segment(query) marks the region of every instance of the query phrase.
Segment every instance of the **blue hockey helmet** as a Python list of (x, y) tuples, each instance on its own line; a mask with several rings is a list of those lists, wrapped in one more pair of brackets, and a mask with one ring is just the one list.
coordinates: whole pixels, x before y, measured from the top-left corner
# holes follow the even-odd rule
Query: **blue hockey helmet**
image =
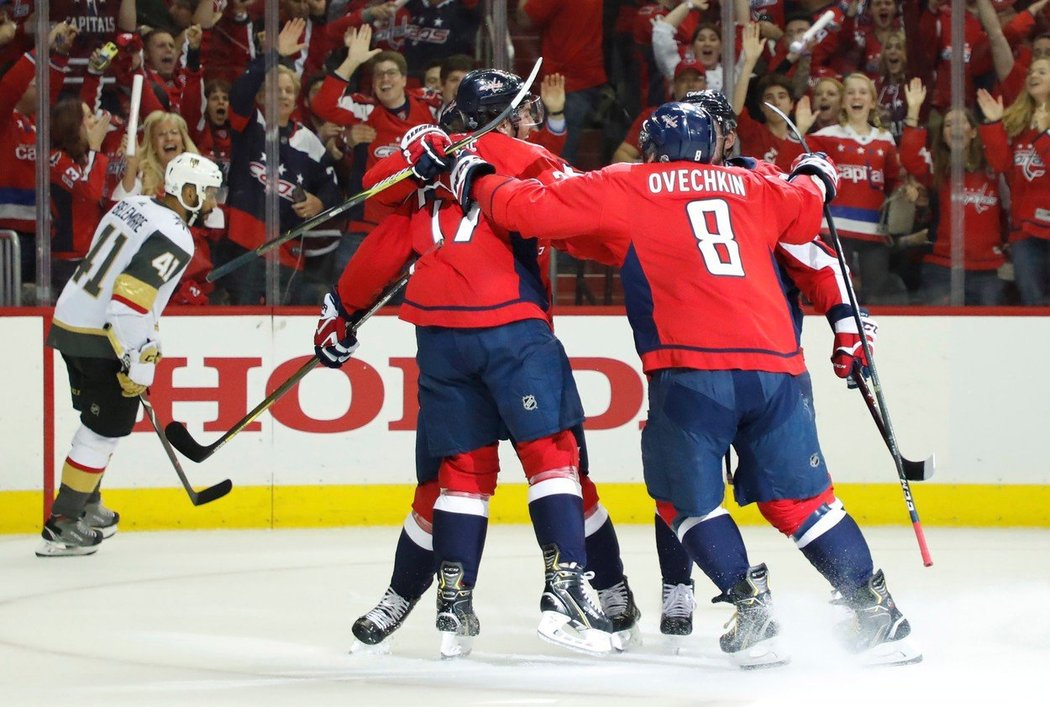
[(660, 106), (642, 125), (640, 139), (641, 150), (647, 162), (689, 161), (707, 164), (721, 160), (722, 140), (715, 119), (705, 109), (689, 103), (671, 102)]
[(708, 89), (696, 91), (690, 91), (682, 98), (682, 102), (698, 105), (706, 110), (719, 123), (723, 137), (728, 132), (737, 130), (737, 117), (728, 99), (719, 91)]
[[(495, 118), (507, 107), (522, 88), (523, 80), (513, 73), (496, 69), (476, 69), (464, 76), (457, 90), (455, 102), (462, 119), (463, 130), (472, 131), (476, 130)], [(527, 124), (531, 126), (542, 124), (543, 118), (542, 105), (537, 97), (531, 95), (510, 118), (516, 129), (521, 124)]]

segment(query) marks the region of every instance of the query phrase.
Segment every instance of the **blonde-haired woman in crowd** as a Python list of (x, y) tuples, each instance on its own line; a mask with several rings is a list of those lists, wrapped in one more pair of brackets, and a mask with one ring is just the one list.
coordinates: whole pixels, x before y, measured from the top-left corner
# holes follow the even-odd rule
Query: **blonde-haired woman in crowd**
[(146, 194), (161, 195), (164, 191), (164, 173), (168, 163), (176, 156), (184, 152), (200, 153), (190, 136), (185, 119), (179, 114), (160, 111), (154, 111), (148, 115), (142, 125), (142, 137), (135, 155), (127, 158), (124, 175), (112, 197), (114, 201), (136, 194)]
[[(825, 152), (836, 163), (840, 177), (840, 186), (836, 198), (829, 206), (842, 242), (845, 257), (857, 282), (858, 296), (862, 303), (901, 303), (906, 294), (903, 283), (889, 272), (890, 249), (888, 237), (880, 231), (881, 212), (887, 196), (896, 188), (900, 179), (900, 168), (897, 149), (892, 135), (882, 127), (876, 100), (877, 94), (874, 82), (864, 73), (852, 73), (843, 80), (844, 96), (838, 124), (821, 129), (806, 139), (810, 150)], [(797, 115), (800, 129), (813, 123), (813, 115)], [(792, 166), (779, 158), (778, 165), (786, 171)], [(828, 234), (826, 223), (822, 233)]]
[(1040, 58), (1031, 62), (1021, 95), (1005, 110), (1002, 97), (993, 97), (983, 89), (977, 92), (978, 103), (988, 123), (980, 127), (981, 136), (987, 148), (986, 155), (993, 168), (1007, 174), (1011, 192), (1010, 215), (1010, 252), (1014, 267), (1015, 281), (1024, 305), (1040, 306), (1050, 304), (1050, 176), (1046, 168), (1050, 163), (1050, 59)]

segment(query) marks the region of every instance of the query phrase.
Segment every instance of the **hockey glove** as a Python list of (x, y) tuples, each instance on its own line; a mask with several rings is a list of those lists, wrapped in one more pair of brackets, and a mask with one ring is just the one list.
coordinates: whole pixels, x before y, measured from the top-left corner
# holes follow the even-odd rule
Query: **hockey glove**
[(330, 368), (339, 368), (348, 360), (357, 349), (359, 344), (351, 328), (350, 318), (332, 292), (325, 295), (320, 317), (314, 337), (315, 352), (323, 365)]
[(451, 163), (451, 156), (445, 153), (452, 143), (448, 135), (439, 127), (430, 124), (416, 126), (407, 131), (400, 141), (400, 149), (405, 159), (411, 166), (414, 176), (422, 182), (429, 182), (448, 169)]
[(142, 395), (153, 383), (156, 365), (162, 359), (159, 341), (150, 339), (137, 349), (126, 349), (121, 360), (122, 370), (116, 374), (119, 383), (124, 397), (133, 398)]
[(839, 176), (834, 162), (823, 152), (803, 153), (793, 161), (789, 178), (789, 182), (803, 175), (810, 176), (821, 187), (824, 194), (824, 202), (829, 203), (836, 197), (839, 181)]
[(465, 150), (458, 154), (453, 165), (450, 180), (451, 187), (464, 213), (468, 213), (474, 204), (472, 193), (473, 186), (476, 179), (495, 172), (495, 168), (472, 151)]
[[(864, 379), (870, 377), (869, 362), (861, 342), (852, 308), (845, 305), (835, 309), (846, 312), (846, 316), (841, 316), (831, 322), (834, 333), (833, 351), (831, 359), (836, 375), (849, 380), (850, 387), (855, 387), (850, 377), (854, 370), (859, 370)], [(862, 309), (859, 314), (869, 349), (873, 352), (878, 330), (878, 326), (875, 320), (869, 317), (867, 312)]]

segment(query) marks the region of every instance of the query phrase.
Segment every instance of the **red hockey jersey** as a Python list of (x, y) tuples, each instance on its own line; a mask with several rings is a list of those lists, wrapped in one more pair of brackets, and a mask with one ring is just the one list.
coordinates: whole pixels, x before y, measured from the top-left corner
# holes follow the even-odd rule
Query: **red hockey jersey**
[(789, 182), (741, 168), (674, 162), (641, 164), (618, 164), (545, 186), (536, 181), (513, 180), (497, 174), (479, 179), (473, 193), (487, 217), (502, 227), (549, 240), (554, 244), (571, 243), (577, 255), (606, 262), (613, 257), (621, 272), (628, 315), (645, 372), (676, 367), (710, 370), (759, 370), (800, 374), (805, 368), (787, 301), (782, 291), (773, 253), (780, 242), (802, 244), (811, 242), (820, 222), (823, 196), (809, 178)]
[[(965, 226), (964, 265), (967, 270), (995, 270), (1005, 261), (1001, 251), (1002, 242), (1000, 223), (1001, 210), (997, 175), (992, 169), (964, 172)], [(927, 132), (925, 128), (905, 127), (901, 145), (901, 163), (909, 173), (928, 187), (932, 187), (932, 166), (926, 146)], [(923, 260), (944, 267), (952, 267), (951, 249), (952, 212), (951, 183), (949, 179), (943, 179), (939, 189), (939, 221), (938, 236), (934, 242), (932, 252)]]
[[(416, 191), (408, 180), (382, 194), (388, 204), (407, 196), (407, 201), (368, 235), (340, 278), (338, 289), (342, 303), (350, 311), (367, 309), (385, 284), (393, 279), (413, 252), (423, 254), (407, 287), (399, 317), (415, 325), (457, 328), (490, 327), (527, 319), (549, 320), (550, 292), (548, 273), (549, 251), (535, 240), (518, 233), (491, 225), (476, 209), (465, 216), (455, 198), (444, 186)], [(564, 162), (539, 146), (491, 131), (476, 143), (477, 152), (504, 173), (549, 183), (572, 172)], [(399, 152), (381, 162), (365, 176), (366, 187), (407, 165)], [(438, 239), (445, 243), (434, 251)]]
[(1029, 129), (1009, 139), (1001, 121), (980, 126), (979, 130), (985, 146), (985, 154), (993, 168), (1007, 175), (1011, 196), (1010, 220), (1011, 224), (1010, 241), (1033, 237), (1050, 239), (1050, 175), (1047, 171), (1047, 166), (1050, 162), (1050, 131), (1041, 133)]

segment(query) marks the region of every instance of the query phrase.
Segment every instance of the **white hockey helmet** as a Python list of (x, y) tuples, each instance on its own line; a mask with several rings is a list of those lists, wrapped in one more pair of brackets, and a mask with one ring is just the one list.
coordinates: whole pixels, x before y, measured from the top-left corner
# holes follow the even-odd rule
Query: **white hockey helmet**
[[(165, 170), (165, 193), (176, 196), (182, 206), (195, 216), (204, 205), (206, 196), (206, 189), (210, 187), (219, 188), (222, 184), (222, 173), (219, 167), (211, 160), (198, 154), (187, 152), (183, 152), (172, 159), (168, 164)], [(195, 185), (198, 197), (196, 206), (192, 207), (184, 202), (182, 195), (183, 187), (188, 184)]]

